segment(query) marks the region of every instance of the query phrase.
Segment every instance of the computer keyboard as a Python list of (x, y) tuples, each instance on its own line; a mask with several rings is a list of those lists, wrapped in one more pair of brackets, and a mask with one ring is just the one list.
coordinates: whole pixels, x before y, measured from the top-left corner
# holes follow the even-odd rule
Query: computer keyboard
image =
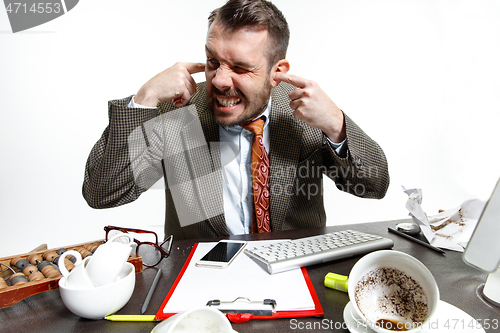
[(308, 237), (292, 240), (287, 240), (269, 245), (253, 247), (245, 249), (244, 252), (267, 270), (269, 274), (273, 274), (311, 265), (349, 257), (370, 252), (381, 249), (390, 248), (395, 244), (391, 239), (351, 230), (335, 232), (322, 235)]

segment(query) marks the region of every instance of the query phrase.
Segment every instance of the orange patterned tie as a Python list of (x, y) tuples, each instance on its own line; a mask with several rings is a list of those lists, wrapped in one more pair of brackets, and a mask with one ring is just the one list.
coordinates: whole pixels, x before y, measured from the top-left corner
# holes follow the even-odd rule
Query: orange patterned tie
[(265, 121), (263, 117), (243, 124), (241, 126), (255, 135), (252, 142), (252, 169), (254, 208), (254, 212), (252, 232), (270, 232), (271, 230), (269, 211), (269, 159), (263, 143), (263, 129)]

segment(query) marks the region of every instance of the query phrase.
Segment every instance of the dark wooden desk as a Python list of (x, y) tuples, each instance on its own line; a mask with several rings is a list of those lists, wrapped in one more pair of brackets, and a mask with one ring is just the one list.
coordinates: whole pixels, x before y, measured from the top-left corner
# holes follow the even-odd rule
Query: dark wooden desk
[[(297, 238), (346, 229), (352, 229), (380, 235), (393, 239), (395, 244), (393, 249), (410, 254), (424, 263), (433, 274), (438, 284), (442, 300), (458, 307), (477, 319), (487, 319), (491, 320), (500, 318), (500, 308), (494, 307), (484, 302), (477, 294), (477, 288), (485, 282), (486, 274), (480, 272), (463, 263), (460, 253), (449, 251), (444, 255), (388, 232), (387, 227), (394, 227), (399, 221), (393, 221), (308, 229), (270, 233), (271, 234), (236, 236), (231, 239), (254, 240), (284, 238)], [(61, 300), (58, 290), (51, 290), (28, 298), (11, 307), (0, 310), (0, 332), (11, 332), (150, 332), (157, 323), (151, 322), (111, 322), (104, 320), (93, 321), (79, 318), (67, 310)], [(347, 275), (360, 256), (352, 258), (309, 267), (308, 271), (326, 315), (321, 318), (304, 318), (294, 319), (294, 324), (288, 319), (264, 320), (255, 320), (242, 324), (233, 324), (233, 328), (239, 332), (298, 332), (299, 322), (303, 325), (314, 322), (343, 323), (343, 310), (349, 299), (347, 294), (323, 287), (324, 276), (329, 272)], [(146, 314), (155, 314), (180, 271), (195, 241), (191, 240), (174, 241), (172, 255), (160, 264), (162, 275)], [(139, 314), (145, 298), (156, 273), (156, 269), (146, 269), (136, 276), (136, 286), (131, 299), (118, 314)], [(214, 241), (213, 238), (199, 241)], [(330, 328), (318, 331), (332, 331)], [(487, 329), (488, 333), (497, 330)], [(341, 329), (334, 331), (349, 332)], [(301, 330), (311, 332), (316, 330)]]

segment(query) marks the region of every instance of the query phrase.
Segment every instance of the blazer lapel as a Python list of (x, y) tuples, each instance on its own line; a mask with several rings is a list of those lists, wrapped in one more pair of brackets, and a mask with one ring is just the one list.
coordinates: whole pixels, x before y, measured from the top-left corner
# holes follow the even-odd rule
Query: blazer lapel
[(289, 200), (289, 196), (294, 194), (288, 192), (293, 189), (293, 183), (296, 173), (295, 166), (297, 166), (299, 158), (299, 150), (293, 148), (299, 145), (303, 129), (299, 120), (292, 116), (293, 111), (289, 106), (288, 92), (281, 85), (273, 89), (272, 96), (272, 104), (270, 114), (270, 188), (270, 212), (272, 228), (273, 231), (281, 230), (287, 211)]
[[(209, 159), (204, 161), (205, 164), (210, 163), (209, 166), (212, 172), (212, 176), (209, 178), (217, 178), (214, 184), (212, 183), (207, 193), (213, 194), (217, 198), (215, 202), (212, 198), (212, 203), (216, 205), (216, 210), (213, 210), (206, 222), (213, 231), (218, 235), (229, 235), (229, 232), (227, 228), (224, 214), (223, 201), (222, 174), (221, 164), (219, 127), (211, 110), (206, 99), (206, 88), (205, 88), (204, 84), (198, 87), (199, 91), (199, 95), (201, 99), (205, 99), (199, 103), (196, 103), (198, 115), (209, 152)], [(220, 210), (221, 214), (215, 214), (215, 212)]]

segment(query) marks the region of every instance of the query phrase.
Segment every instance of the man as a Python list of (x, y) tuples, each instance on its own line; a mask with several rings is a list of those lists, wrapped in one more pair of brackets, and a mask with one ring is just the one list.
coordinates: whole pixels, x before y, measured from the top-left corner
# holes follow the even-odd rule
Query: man
[[(109, 102), (110, 123), (90, 154), (86, 167), (83, 194), (89, 205), (96, 208), (107, 208), (131, 202), (164, 174), (166, 182), (166, 210), (165, 235), (174, 234), (176, 238), (214, 237), (260, 231), (273, 231), (320, 226), (324, 226), (326, 222), (322, 191), (322, 173), (335, 181), (338, 188), (361, 197), (382, 198), (386, 193), (389, 183), (387, 163), (382, 149), (339, 109), (316, 83), (288, 73), (291, 64), (285, 59), (289, 36), (288, 25), (281, 12), (270, 2), (263, 0), (229, 0), (225, 5), (210, 14), (206, 45), (206, 63), (178, 63), (157, 75), (141, 87), (134, 97)], [(205, 70), (206, 81), (197, 85), (191, 75)], [(248, 129), (258, 123), (260, 127), (255, 131)], [(201, 139), (196, 136), (198, 126)], [(141, 149), (136, 142), (144, 142)]]

